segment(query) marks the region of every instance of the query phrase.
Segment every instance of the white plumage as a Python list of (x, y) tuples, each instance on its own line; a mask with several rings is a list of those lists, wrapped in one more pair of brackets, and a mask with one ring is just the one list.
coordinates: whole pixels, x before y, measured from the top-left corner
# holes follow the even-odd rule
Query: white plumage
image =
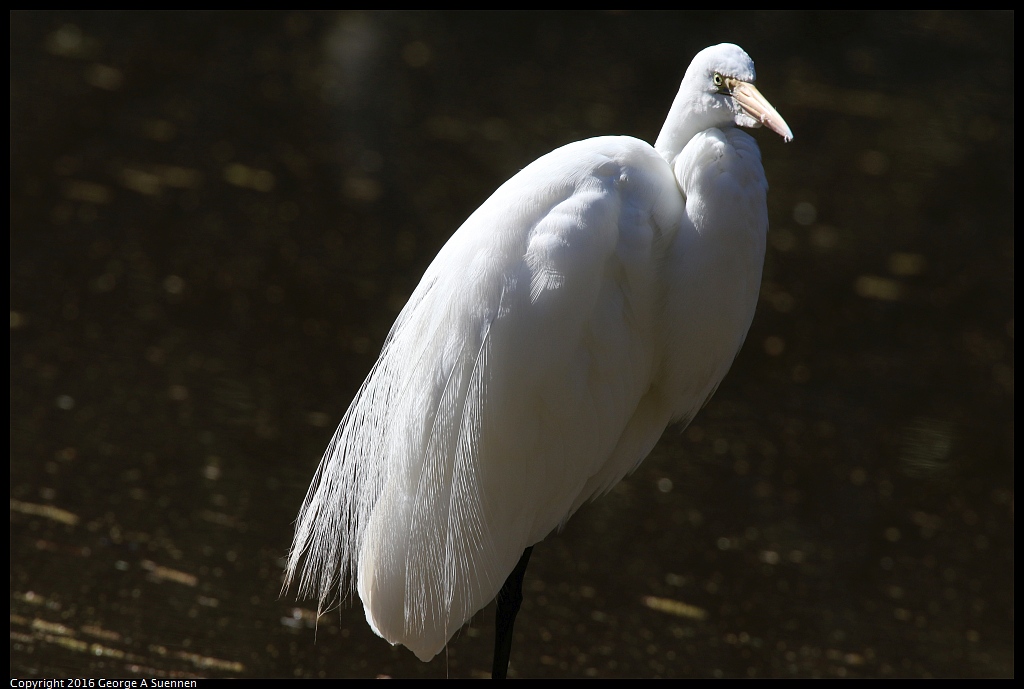
[(655, 147), (631, 137), (601, 137), (566, 145), (537, 160), (506, 182), (458, 229), (431, 264), (391, 330), (380, 357), (352, 403), (327, 450), (299, 515), (285, 583), (298, 576), (300, 593), (317, 595), (323, 605), (354, 582), (373, 631), (429, 661), (470, 617), (493, 599), (524, 551), (563, 523), (586, 501), (605, 493), (643, 460), (671, 421), (688, 422), (709, 398), (729, 368), (750, 327), (759, 290), (767, 229), (766, 182), (756, 142), (735, 126), (768, 126), (788, 140), (792, 136), (782, 118), (753, 88), (753, 62), (738, 46), (724, 44), (701, 51), (690, 66)]

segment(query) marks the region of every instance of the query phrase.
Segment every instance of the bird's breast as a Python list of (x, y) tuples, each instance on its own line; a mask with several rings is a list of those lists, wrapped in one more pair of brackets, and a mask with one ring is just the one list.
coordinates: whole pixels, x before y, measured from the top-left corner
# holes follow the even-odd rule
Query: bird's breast
[(666, 253), (665, 311), (664, 316), (666, 349), (664, 379), (675, 419), (692, 417), (708, 399), (728, 371), (745, 338), (753, 318), (760, 287), (768, 223), (766, 198), (767, 184), (755, 140), (736, 128), (706, 130), (694, 136), (673, 163), (673, 170), (685, 198), (686, 214)]

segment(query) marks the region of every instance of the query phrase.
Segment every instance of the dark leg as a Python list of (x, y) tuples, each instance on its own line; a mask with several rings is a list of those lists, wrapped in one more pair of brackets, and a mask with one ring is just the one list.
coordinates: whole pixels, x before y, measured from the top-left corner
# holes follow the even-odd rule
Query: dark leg
[(522, 602), (522, 585), (525, 573), (533, 548), (526, 548), (518, 563), (505, 582), (496, 599), (496, 632), (494, 657), (492, 669), (492, 679), (505, 679), (510, 656), (514, 622)]

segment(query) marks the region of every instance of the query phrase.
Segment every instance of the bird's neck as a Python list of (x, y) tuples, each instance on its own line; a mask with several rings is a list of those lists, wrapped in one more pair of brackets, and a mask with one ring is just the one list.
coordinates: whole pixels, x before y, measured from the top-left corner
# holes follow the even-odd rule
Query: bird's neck
[(655, 143), (655, 149), (671, 166), (688, 142), (699, 132), (709, 128), (723, 125), (716, 113), (707, 106), (699, 95), (684, 96), (683, 92), (687, 90), (684, 83), (672, 104), (670, 111)]

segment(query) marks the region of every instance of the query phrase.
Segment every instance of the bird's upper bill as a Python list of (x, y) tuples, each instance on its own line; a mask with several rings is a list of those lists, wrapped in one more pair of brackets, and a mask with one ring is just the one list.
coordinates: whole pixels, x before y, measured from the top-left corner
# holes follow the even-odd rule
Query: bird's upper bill
[(728, 78), (724, 81), (732, 96), (736, 100), (746, 113), (762, 124), (781, 136), (787, 142), (792, 141), (793, 135), (788, 125), (777, 111), (757, 89), (753, 84), (733, 78)]

